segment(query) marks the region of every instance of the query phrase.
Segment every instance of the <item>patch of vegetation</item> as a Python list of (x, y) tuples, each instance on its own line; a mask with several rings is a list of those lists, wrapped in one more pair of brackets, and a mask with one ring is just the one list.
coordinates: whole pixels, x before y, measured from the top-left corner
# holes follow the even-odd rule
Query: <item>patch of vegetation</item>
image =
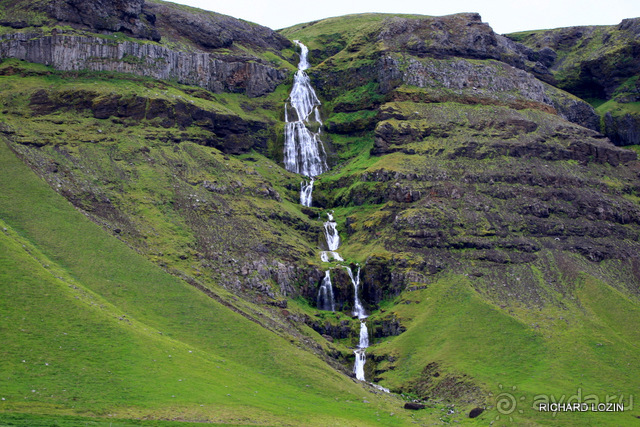
[(613, 100), (611, 100), (601, 104), (596, 110), (599, 114), (603, 115), (607, 113), (611, 113), (615, 117), (622, 116), (628, 114), (636, 114), (640, 113), (640, 102), (630, 102), (620, 103)]

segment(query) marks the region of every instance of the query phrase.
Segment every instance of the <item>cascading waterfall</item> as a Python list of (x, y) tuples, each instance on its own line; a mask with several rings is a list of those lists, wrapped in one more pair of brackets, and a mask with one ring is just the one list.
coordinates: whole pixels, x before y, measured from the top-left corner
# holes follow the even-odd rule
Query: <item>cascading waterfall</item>
[[(322, 128), (322, 122), (318, 108), (321, 104), (311, 84), (308, 76), (304, 71), (309, 68), (308, 55), (308, 48), (297, 40), (293, 42), (300, 47), (300, 59), (291, 92), (285, 107), (285, 136), (284, 159), (285, 169), (311, 178), (308, 182), (302, 181), (300, 187), (300, 204), (311, 208), (314, 177), (328, 170), (324, 148), (320, 139)], [(335, 304), (329, 270), (327, 270), (317, 295), (317, 305), (319, 309), (324, 310), (335, 311)], [(321, 256), (322, 262), (329, 262), (329, 254), (336, 260), (343, 260), (335, 251), (339, 245), (339, 237), (332, 217), (329, 213), (329, 225), (325, 224), (325, 233), (330, 252), (322, 251)]]
[(311, 207), (312, 203), (312, 195), (314, 180), (313, 178), (307, 183), (306, 181), (302, 181), (301, 184), (300, 199), (300, 203), (302, 206)]
[[(293, 40), (301, 49), (298, 70), (295, 75), (293, 87), (285, 108), (285, 136), (284, 163), (287, 170), (310, 178), (309, 182), (301, 181), (300, 198), (301, 205), (309, 207), (312, 205), (312, 197), (314, 178), (327, 170), (326, 155), (320, 137), (322, 129), (322, 122), (318, 108), (321, 104), (310, 84), (310, 79), (304, 71), (309, 68), (308, 57), (308, 48), (297, 40)], [(359, 298), (360, 270), (359, 265), (355, 277), (350, 267), (345, 267), (354, 286), (354, 300), (353, 313), (360, 321), (359, 343), (355, 353), (354, 371), (357, 379), (365, 381), (364, 367), (366, 362), (366, 349), (369, 345), (369, 335), (365, 320), (368, 316)], [(336, 261), (345, 261), (337, 252), (340, 245), (340, 239), (332, 213), (328, 213), (328, 221), (324, 222), (324, 230), (328, 251), (321, 251), (321, 260), (328, 263), (331, 258)], [(317, 306), (320, 310), (335, 311), (335, 303), (330, 273), (328, 269), (318, 291)], [(381, 390), (388, 392), (385, 388), (374, 385)]]
[(354, 286), (354, 305), (353, 309), (352, 314), (360, 319), (364, 319), (364, 318), (368, 317), (364, 308), (361, 303), (359, 297), (358, 290), (360, 283), (360, 267), (359, 265), (355, 278), (352, 271), (349, 267), (345, 267)]
[[(305, 71), (310, 66), (307, 59), (308, 53), (308, 48), (298, 41), (294, 41), (301, 49), (300, 58), (292, 89), (288, 101), (285, 105), (285, 133), (284, 162), (286, 170), (312, 178), (328, 170), (324, 148), (320, 138), (322, 123), (318, 108), (321, 104), (310, 84), (310, 80)], [(302, 183), (300, 196), (301, 204), (305, 206), (311, 206), (311, 195), (313, 187), (313, 178), (309, 184)]]
[(331, 311), (335, 311), (335, 305), (333, 292), (331, 280), (330, 275), (330, 270), (327, 270), (318, 293), (317, 302), (317, 307), (321, 310)]
[(340, 245), (340, 238), (337, 229), (337, 224), (334, 220), (332, 213), (327, 213), (328, 221), (324, 222), (324, 231), (327, 244), (329, 251), (323, 251), (321, 254), (321, 260), (324, 262), (329, 262), (331, 256), (335, 261), (344, 261), (342, 257), (336, 252)]
[(355, 355), (354, 372), (357, 380), (365, 381), (364, 367), (366, 362), (366, 355), (365, 351), (369, 344), (368, 337), (368, 330), (366, 324), (364, 320), (361, 321), (361, 326), (359, 344), (358, 348), (354, 351)]
[(360, 268), (359, 265), (355, 278), (351, 269), (347, 267), (345, 267), (354, 286), (354, 305), (352, 314), (360, 319), (361, 323), (358, 348), (354, 351), (355, 355), (354, 372), (358, 380), (365, 381), (364, 370), (364, 366), (366, 362), (366, 349), (369, 345), (369, 340), (368, 331), (365, 320), (368, 317), (364, 308), (359, 298), (358, 291), (360, 280)]
[(336, 228), (337, 224), (334, 220), (332, 213), (327, 213), (328, 221), (324, 223), (325, 234), (327, 242), (328, 248), (331, 251), (336, 251), (340, 244), (340, 240), (339, 235)]

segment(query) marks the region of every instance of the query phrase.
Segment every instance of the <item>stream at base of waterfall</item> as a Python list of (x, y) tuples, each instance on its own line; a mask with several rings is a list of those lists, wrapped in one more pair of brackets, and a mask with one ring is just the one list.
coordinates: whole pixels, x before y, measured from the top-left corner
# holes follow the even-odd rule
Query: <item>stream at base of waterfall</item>
[[(284, 164), (286, 169), (309, 178), (300, 183), (300, 204), (309, 208), (312, 204), (312, 195), (315, 177), (328, 170), (325, 151), (321, 139), (323, 125), (318, 108), (321, 104), (304, 70), (309, 69), (308, 56), (308, 48), (297, 40), (293, 41), (300, 49), (300, 59), (290, 95), (285, 106), (285, 133)], [(360, 266), (355, 275), (349, 266), (342, 266), (347, 270), (354, 287), (354, 302), (352, 315), (360, 320), (359, 346), (354, 350), (355, 355), (354, 372), (358, 380), (365, 381), (364, 367), (366, 362), (366, 349), (369, 345), (369, 335), (365, 320), (368, 316), (358, 296), (360, 281)], [(337, 251), (340, 245), (340, 239), (332, 213), (327, 213), (328, 221), (324, 222), (324, 232), (328, 250), (320, 252), (322, 262), (337, 261), (344, 261)], [(327, 270), (320, 286), (317, 297), (317, 306), (319, 310), (335, 311), (335, 302), (329, 269)], [(388, 392), (384, 387), (373, 384), (377, 389)]]

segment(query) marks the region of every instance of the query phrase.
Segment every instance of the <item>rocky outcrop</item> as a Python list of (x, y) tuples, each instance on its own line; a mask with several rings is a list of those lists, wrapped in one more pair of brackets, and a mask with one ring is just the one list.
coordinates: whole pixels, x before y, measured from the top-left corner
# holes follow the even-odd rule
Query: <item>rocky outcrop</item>
[(98, 32), (121, 32), (138, 38), (159, 41), (161, 37), (154, 25), (156, 16), (144, 10), (145, 0), (119, 0), (115, 1), (97, 0), (56, 0), (37, 2), (32, 2), (21, 0), (17, 0), (1, 7), (5, 9), (5, 14), (0, 20), (0, 25), (16, 28), (37, 27), (59, 23), (72, 26), (76, 28)]
[(401, 56), (387, 56), (380, 61), (379, 74), (380, 87), (384, 91), (390, 91), (400, 84), (409, 84), (426, 90), (418, 94), (409, 94), (405, 93), (393, 94), (393, 98), (400, 100), (413, 98), (417, 101), (426, 102), (445, 102), (450, 101), (468, 104), (503, 105), (518, 109), (532, 108), (547, 112), (557, 113), (566, 120), (594, 130), (599, 130), (599, 118), (592, 107), (587, 103), (537, 79), (533, 74), (498, 61), (484, 61), (480, 63), (460, 58), (443, 60), (430, 58), (424, 59), (410, 58), (406, 59)]
[(611, 140), (615, 144), (621, 146), (632, 145), (636, 145), (640, 144), (640, 115), (629, 113), (613, 116), (610, 112), (606, 112), (603, 118), (603, 131)]
[(554, 108), (559, 116), (570, 122), (575, 123), (592, 130), (601, 131), (600, 126), (600, 117), (591, 105), (577, 97), (548, 84), (545, 84), (545, 92), (551, 100)]
[(531, 71), (536, 71), (539, 76), (550, 76), (547, 68), (549, 61), (548, 55), (534, 50), (493, 32), (490, 26), (482, 21), (481, 16), (476, 13), (461, 13), (447, 16), (414, 18), (390, 17), (384, 21), (382, 29), (379, 34), (378, 39), (386, 44), (391, 50), (406, 52), (413, 56), (422, 58), (427, 57), (441, 58), (446, 57), (458, 57), (476, 59), (492, 59), (507, 63), (515, 67)]
[[(370, 81), (376, 82), (378, 92), (387, 100), (412, 100), (416, 102), (456, 102), (464, 104), (502, 105), (517, 109), (534, 109), (557, 114), (567, 120), (595, 130), (599, 130), (599, 118), (589, 104), (546, 83), (554, 80), (548, 68), (556, 59), (555, 51), (545, 46), (534, 49), (494, 33), (478, 14), (458, 14), (442, 17), (420, 17), (410, 18), (390, 16), (382, 20), (377, 26), (363, 27), (362, 34), (344, 41), (344, 50), (335, 54), (336, 43), (330, 34), (324, 35), (333, 50), (315, 52), (323, 64), (309, 72), (319, 92), (328, 98), (340, 98), (345, 89), (356, 91)], [(362, 106), (363, 102), (356, 102), (353, 108), (348, 103), (339, 103), (335, 106), (347, 112)], [(377, 50), (364, 53), (363, 48), (372, 38), (377, 41)], [(350, 57), (359, 51), (363, 51), (361, 61), (346, 60), (343, 55), (346, 51)], [(359, 130), (370, 129), (371, 120), (360, 124), (353, 120), (348, 125), (359, 125)], [(379, 97), (371, 96), (372, 100), (367, 108), (380, 101)], [(342, 132), (345, 125), (331, 127), (333, 131)], [(319, 31), (323, 21), (311, 24)], [(405, 86), (421, 88), (419, 92)]]
[(53, 0), (34, 2), (17, 0), (1, 7), (7, 11), (0, 15), (0, 25), (18, 29), (30, 27), (54, 26), (58, 24), (67, 25), (77, 29), (104, 34), (123, 33), (137, 38), (158, 41), (162, 39), (182, 44), (186, 42), (205, 50), (228, 48), (239, 45), (255, 50), (277, 52), (292, 45), (290, 41), (268, 28), (220, 14), (165, 2), (145, 2), (145, 0), (119, 0), (115, 1), (97, 0)]
[(155, 21), (155, 15), (144, 10), (145, 0), (119, 0), (115, 1), (101, 0), (56, 0), (49, 3), (45, 8), (54, 19), (63, 23), (75, 24), (81, 27), (96, 31), (123, 32), (141, 38), (159, 41), (161, 37), (159, 31), (154, 27)]
[(253, 61), (249, 58), (236, 57), (220, 59), (215, 54), (205, 53), (175, 51), (159, 45), (150, 43), (145, 44), (97, 37), (58, 34), (46, 36), (39, 34), (16, 33), (0, 36), (0, 58), (16, 58), (31, 62), (49, 65), (59, 70), (70, 71), (114, 71), (167, 80), (176, 80), (180, 83), (199, 86), (215, 92), (241, 92), (253, 98), (273, 91), (288, 75), (287, 71)]
[(322, 335), (330, 337), (333, 339), (343, 339), (355, 336), (355, 328), (351, 321), (345, 320), (340, 321), (338, 324), (333, 324), (329, 321), (320, 321), (313, 319), (308, 319), (307, 324), (314, 330)]
[(406, 327), (402, 325), (395, 315), (391, 314), (381, 318), (377, 318), (370, 321), (368, 325), (372, 337), (377, 338), (382, 338), (392, 336), (396, 336), (406, 331)]
[(458, 401), (462, 401), (466, 403), (479, 403), (483, 402), (484, 396), (481, 387), (476, 383), (474, 378), (472, 378), (467, 375), (453, 372), (449, 372), (447, 368), (438, 362), (431, 362), (425, 366), (421, 374), (408, 383), (404, 392), (409, 392), (424, 400), (431, 399), (441, 399), (449, 402)]
[(547, 160), (576, 160), (582, 163), (593, 162), (616, 165), (637, 159), (634, 152), (616, 147), (597, 132), (559, 120), (552, 115), (544, 126), (539, 125), (540, 117), (525, 110), (519, 111), (503, 108), (494, 110), (486, 115), (478, 115), (475, 111), (460, 109), (454, 111), (422, 106), (418, 104), (390, 103), (381, 106), (380, 120), (375, 130), (375, 139), (372, 154), (379, 155), (399, 151), (408, 154), (417, 154), (416, 148), (410, 148), (412, 143), (428, 139), (435, 141), (451, 141), (447, 144), (450, 148), (455, 144), (461, 144), (449, 154), (449, 158), (465, 157), (479, 160), (499, 156), (530, 158), (539, 158)]
[(541, 82), (526, 72), (496, 61), (487, 61), (480, 64), (461, 59), (430, 61), (422, 61), (411, 58), (404, 65), (402, 75), (403, 83), (423, 88), (436, 87), (457, 91), (466, 90), (474, 91), (477, 97), (492, 96), (504, 96), (507, 101), (517, 97), (539, 103), (551, 105), (551, 101), (545, 93), (544, 87)]
[(526, 44), (529, 48), (556, 52), (556, 58), (551, 61), (549, 65), (558, 86), (581, 97), (611, 98), (620, 84), (640, 71), (640, 43), (637, 38), (640, 33), (640, 18), (623, 19), (617, 26), (581, 26), (531, 32), (524, 35), (515, 34), (508, 37)]
[[(208, 12), (164, 2), (89, 0), (51, 0), (37, 3), (21, 1), (0, 8), (1, 25), (24, 30), (20, 32), (7, 30), (0, 39), (0, 58), (15, 58), (48, 65), (62, 71), (111, 71), (128, 73), (160, 79), (170, 79), (186, 84), (199, 86), (215, 92), (241, 92), (253, 98), (273, 91), (290, 73), (279, 66), (282, 50), (291, 46), (291, 42), (268, 28), (212, 12)], [(140, 41), (123, 40), (122, 34), (139, 38)], [(268, 52), (271, 56), (260, 56)]]
[[(364, 303), (368, 309), (377, 309), (380, 302), (384, 300), (391, 300), (400, 294), (404, 289), (404, 276), (393, 270), (393, 265), (387, 259), (376, 257), (370, 257), (361, 272), (362, 294), (363, 305)], [(398, 329), (385, 324), (381, 329), (387, 331)]]
[[(562, 117), (590, 128), (600, 130), (617, 145), (636, 145), (640, 134), (639, 122), (632, 109), (627, 109), (625, 103), (638, 102), (640, 90), (636, 79), (640, 71), (640, 18), (624, 19), (618, 26), (581, 26), (514, 34), (509, 37), (527, 45), (531, 49), (550, 52), (548, 68), (553, 75), (553, 84), (577, 96), (588, 99), (612, 100), (619, 104), (608, 107), (604, 113), (601, 127), (600, 117), (565, 96), (554, 100), (554, 104), (565, 105), (565, 109), (556, 107)], [(612, 108), (616, 113), (611, 114)]]
[(173, 38), (177, 37), (189, 40), (200, 49), (207, 50), (225, 48), (230, 48), (234, 45), (246, 46), (259, 52), (272, 51), (278, 54), (280, 50), (293, 46), (290, 41), (269, 28), (265, 27), (217, 13), (194, 9), (163, 2), (145, 3), (144, 11), (157, 17), (155, 24), (166, 37)]

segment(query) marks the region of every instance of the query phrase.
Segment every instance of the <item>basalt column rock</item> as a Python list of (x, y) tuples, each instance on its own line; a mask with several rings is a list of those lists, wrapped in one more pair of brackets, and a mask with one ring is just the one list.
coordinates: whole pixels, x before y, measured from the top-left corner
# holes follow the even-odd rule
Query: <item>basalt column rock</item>
[(17, 33), (0, 36), (0, 58), (15, 58), (31, 62), (45, 64), (64, 71), (112, 71), (133, 74), (165, 80), (173, 79), (184, 84), (196, 85), (217, 92), (240, 92), (252, 97), (260, 96), (273, 91), (289, 74), (286, 70), (260, 63), (249, 57), (228, 57), (220, 58), (213, 53), (176, 51), (156, 44), (144, 44), (127, 41), (118, 42), (98, 37), (62, 35), (60, 34), (43, 36), (37, 33)]

